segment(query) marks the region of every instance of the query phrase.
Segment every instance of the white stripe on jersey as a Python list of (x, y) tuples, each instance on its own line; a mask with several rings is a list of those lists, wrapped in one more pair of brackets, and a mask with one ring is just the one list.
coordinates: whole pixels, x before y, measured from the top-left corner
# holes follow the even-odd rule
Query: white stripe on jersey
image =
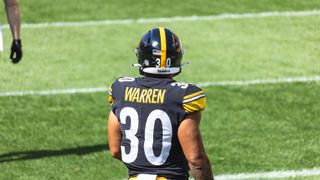
[(200, 94), (200, 95), (184, 100), (183, 99), (183, 103), (187, 103), (201, 98), (206, 96), (204, 95), (206, 94)]

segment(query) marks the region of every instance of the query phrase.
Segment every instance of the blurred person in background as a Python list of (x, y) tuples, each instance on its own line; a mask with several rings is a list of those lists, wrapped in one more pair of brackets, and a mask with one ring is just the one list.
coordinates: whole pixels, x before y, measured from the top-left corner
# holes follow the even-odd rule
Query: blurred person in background
[[(4, 0), (6, 12), (8, 20), (13, 39), (12, 43), (11, 48), (10, 58), (14, 64), (18, 63), (21, 60), (22, 56), (22, 49), (20, 33), (20, 15), (19, 6), (17, 0)], [(3, 51), (3, 43), (2, 39), (1, 26), (0, 27), (0, 52)]]

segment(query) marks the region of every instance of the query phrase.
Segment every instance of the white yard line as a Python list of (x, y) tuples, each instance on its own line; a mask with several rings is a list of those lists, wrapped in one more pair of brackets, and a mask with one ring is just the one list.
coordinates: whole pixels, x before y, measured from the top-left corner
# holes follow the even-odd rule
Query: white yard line
[[(314, 168), (312, 169), (293, 170), (281, 171), (259, 172), (260, 173), (247, 173), (231, 174), (219, 175), (215, 176), (215, 179), (218, 180), (236, 180), (263, 179), (272, 179), (281, 178), (300, 177), (315, 176), (319, 176), (320, 174), (320, 169), (318, 168)], [(189, 178), (190, 180), (194, 180), (193, 178)], [(124, 179), (122, 180), (127, 180), (125, 179)]]
[[(198, 83), (201, 87), (220, 86), (244, 86), (262, 84), (270, 84), (291, 83), (295, 83), (299, 82), (303, 83), (310, 82), (320, 82), (320, 76), (311, 76), (309, 77), (290, 77), (275, 79), (258, 79), (254, 80), (234, 81), (226, 81), (206, 82)], [(85, 88), (63, 89), (45, 90), (35, 91), (31, 90), (25, 91), (0, 92), (0, 97), (11, 96), (16, 96), (37, 95), (44, 95), (65, 94), (90, 93), (101, 92), (106, 92), (107, 94), (107, 87), (97, 87), (95, 88)]]
[(9, 96), (17, 96), (36, 95), (46, 95), (65, 94), (71, 94), (86, 93), (105, 92), (107, 92), (107, 88), (105, 87), (99, 87), (95, 88), (88, 88), (62, 89), (46, 90), (32, 91), (34, 90), (22, 91), (18, 91), (4, 92), (0, 92), (0, 97)]
[(208, 82), (203, 82), (197, 84), (202, 87), (215, 86), (243, 86), (259, 84), (272, 84), (287, 83), (306, 82), (319, 82), (320, 80), (320, 76), (311, 76), (309, 77), (290, 77), (275, 79), (257, 79), (253, 80), (235, 81), (226, 81)]
[(319, 176), (320, 174), (320, 169), (315, 168), (313, 169), (294, 170), (282, 171), (273, 171), (269, 172), (253, 173), (248, 173), (232, 174), (220, 175), (216, 176), (216, 179), (219, 180), (236, 180), (255, 179), (261, 179), (263, 178), (268, 179), (283, 178), (298, 177), (315, 176)]
[[(148, 18), (132, 19), (110, 20), (93, 21), (75, 22), (60, 22), (46, 23), (26, 24), (22, 24), (22, 28), (28, 28), (32, 29), (37, 28), (60, 27), (69, 27), (90, 26), (113, 25), (141, 24), (160, 23), (198, 21), (226, 20), (231, 19), (263, 18), (266, 17), (284, 17), (303, 16), (320, 15), (320, 10), (308, 10), (306, 11), (298, 11), (276, 12), (247, 13), (237, 14), (226, 14), (206, 16), (182, 16), (162, 18)], [(216, 180), (232, 180), (255, 179), (259, 179), (264, 178), (268, 179), (296, 177), (315, 176), (320, 176), (320, 169), (315, 168), (313, 169), (294, 170), (286, 171), (276, 171), (256, 173), (224, 174), (216, 176)], [(198, 83), (201, 87), (216, 86), (242, 86), (262, 84), (270, 84), (291, 83), (302, 82), (300, 83), (311, 82), (320, 82), (320, 76), (313, 76), (311, 77), (292, 77), (276, 79), (262, 79), (239, 81), (229, 81), (207, 82)], [(0, 92), (0, 97), (7, 96), (43, 95), (66, 94), (86, 93), (103, 92), (107, 91), (107, 87), (98, 87), (96, 88), (63, 89), (35, 91), (22, 91)], [(8, 25), (4, 25), (2, 29), (9, 29)]]
[[(116, 25), (139, 24), (163, 23), (190, 21), (209, 21), (216, 20), (239, 19), (255, 18), (276, 17), (286, 17), (301, 16), (320, 15), (320, 10), (307, 10), (303, 11), (288, 11), (280, 12), (276, 11), (270, 12), (250, 13), (230, 14), (225, 14), (205, 16), (183, 16), (169, 17), (151, 18), (129, 19), (104, 20), (91, 21), (73, 22), (56, 22), (48, 23), (22, 24), (22, 28), (26, 29), (27, 27), (32, 29), (36, 28), (59, 27), (71, 27), (88, 26), (111, 25)], [(7, 30), (9, 27), (7, 24), (2, 27)]]

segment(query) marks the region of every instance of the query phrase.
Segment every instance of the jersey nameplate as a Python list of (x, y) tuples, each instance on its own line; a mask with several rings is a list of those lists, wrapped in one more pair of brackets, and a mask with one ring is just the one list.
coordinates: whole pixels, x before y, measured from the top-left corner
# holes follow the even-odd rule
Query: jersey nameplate
[(166, 91), (165, 89), (143, 89), (135, 87), (126, 87), (125, 92), (125, 101), (141, 103), (161, 104), (163, 104), (165, 99)]

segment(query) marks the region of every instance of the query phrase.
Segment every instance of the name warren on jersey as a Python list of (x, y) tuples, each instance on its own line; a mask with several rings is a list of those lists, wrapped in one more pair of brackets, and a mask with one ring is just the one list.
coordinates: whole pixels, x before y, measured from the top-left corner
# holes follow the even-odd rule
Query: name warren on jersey
[(109, 91), (109, 101), (112, 105), (112, 110), (117, 117), (120, 123), (120, 128), (123, 136), (121, 142), (121, 152), (122, 160), (129, 169), (129, 176), (133, 176), (141, 173), (148, 174), (166, 175), (168, 178), (177, 176), (188, 177), (188, 164), (178, 140), (177, 131), (180, 123), (185, 119), (186, 115), (203, 110), (206, 105), (206, 100), (204, 92), (197, 86), (190, 84), (181, 83), (169, 78), (138, 77), (140, 78), (123, 77), (114, 82)]

